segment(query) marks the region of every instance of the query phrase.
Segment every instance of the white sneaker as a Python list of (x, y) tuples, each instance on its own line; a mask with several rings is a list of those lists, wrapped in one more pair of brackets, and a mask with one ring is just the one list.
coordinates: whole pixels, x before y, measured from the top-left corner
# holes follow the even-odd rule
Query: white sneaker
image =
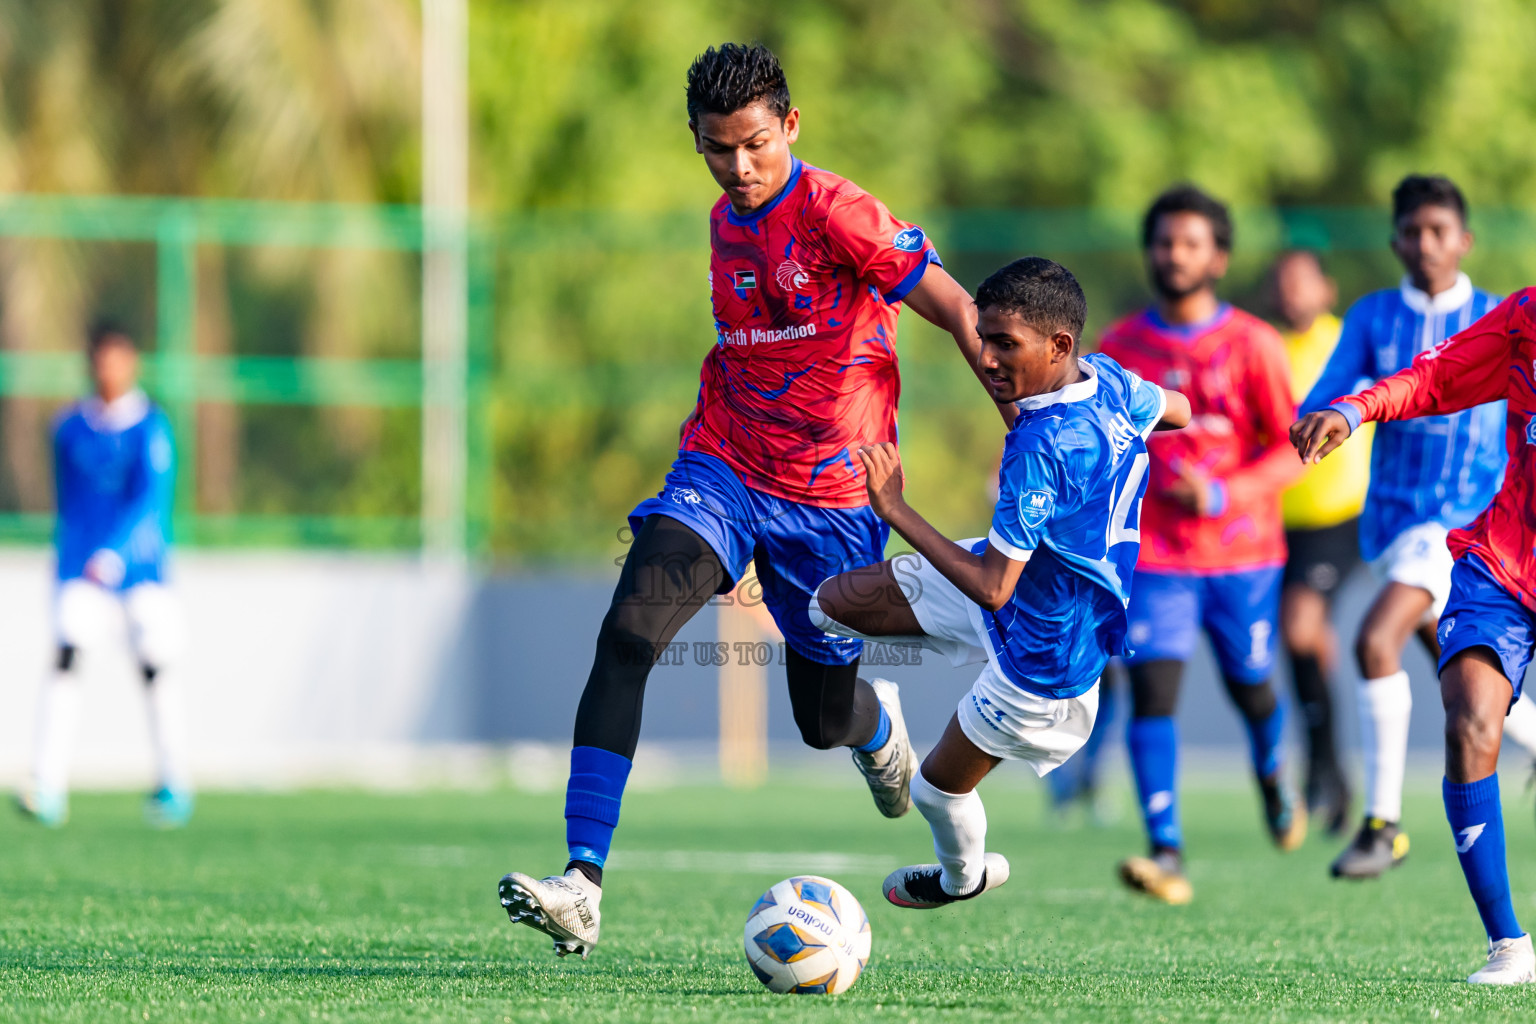
[(941, 884), (942, 867), (937, 864), (914, 865), (898, 869), (887, 876), (882, 887), (886, 899), (895, 906), (911, 909), (931, 909), (974, 898), (1007, 882), (1010, 872), (1009, 862), (999, 853), (989, 852), (984, 855), (984, 869), (981, 883), (971, 892), (957, 896), (944, 891)]
[(501, 903), (512, 923), (524, 923), (545, 933), (553, 939), (555, 953), (561, 957), (574, 952), (586, 959), (598, 940), (600, 922), (599, 907), (601, 888), (573, 867), (562, 876), (550, 876), (540, 880), (514, 871), (501, 879), (498, 888)]
[(1517, 938), (1503, 939), (1496, 942), (1490, 941), (1486, 965), (1467, 979), (1469, 983), (1506, 985), (1530, 983), (1536, 980), (1536, 954), (1533, 950), (1532, 939), (1528, 933)]
[(899, 818), (911, 810), (910, 784), (918, 769), (918, 761), (912, 748), (902, 715), (897, 684), (887, 680), (875, 679), (870, 684), (890, 720), (890, 732), (887, 742), (875, 751), (866, 754), (855, 749), (851, 751), (853, 762), (865, 778), (880, 812), (888, 818)]

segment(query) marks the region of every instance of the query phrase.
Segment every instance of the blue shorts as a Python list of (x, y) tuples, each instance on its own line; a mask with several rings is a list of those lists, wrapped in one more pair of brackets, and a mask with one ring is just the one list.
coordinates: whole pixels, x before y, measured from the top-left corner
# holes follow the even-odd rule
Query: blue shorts
[(1187, 661), (1192, 655), (1202, 627), (1209, 637), (1222, 674), (1243, 683), (1261, 683), (1272, 673), (1275, 657), (1275, 643), (1283, 565), (1231, 573), (1204, 575), (1135, 571), (1127, 610), (1128, 642), (1134, 653), (1125, 659), (1128, 665), (1163, 659)]
[(746, 570), (749, 560), (755, 560), (763, 600), (789, 645), (810, 660), (829, 665), (849, 664), (859, 657), (863, 641), (825, 633), (810, 622), (808, 610), (813, 591), (829, 576), (882, 561), (890, 528), (867, 506), (851, 508), (824, 508), (790, 501), (746, 486), (726, 462), (699, 452), (680, 452), (659, 495), (640, 503), (629, 516), (630, 526), (637, 533), (644, 518), (658, 513), (683, 523), (702, 536), (720, 559), (730, 577), (720, 592), (727, 593)]
[(1502, 586), (1475, 555), (1466, 555), (1455, 560), (1450, 579), (1450, 595), (1439, 621), (1437, 634), (1442, 650), (1438, 667), (1441, 672), (1454, 656), (1473, 647), (1485, 646), (1496, 655), (1513, 689), (1512, 702), (1520, 697), (1524, 678), (1536, 639), (1536, 616)]

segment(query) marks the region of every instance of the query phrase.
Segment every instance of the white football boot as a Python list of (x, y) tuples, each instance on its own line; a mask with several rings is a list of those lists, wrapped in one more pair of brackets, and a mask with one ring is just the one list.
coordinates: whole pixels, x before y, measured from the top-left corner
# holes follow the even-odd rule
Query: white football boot
[(1490, 942), (1486, 965), (1466, 979), (1469, 983), (1507, 985), (1530, 983), (1536, 980), (1536, 954), (1533, 950), (1531, 935), (1527, 934), (1519, 937)]
[(554, 941), (554, 949), (558, 957), (577, 952), (585, 960), (598, 940), (600, 922), (599, 907), (601, 888), (573, 867), (563, 875), (550, 876), (541, 880), (514, 871), (501, 879), (498, 888), (500, 902), (512, 923), (524, 923), (549, 935)]
[(869, 682), (890, 721), (890, 733), (887, 742), (877, 750), (869, 753), (851, 750), (853, 762), (864, 777), (881, 813), (888, 818), (899, 818), (911, 810), (910, 784), (918, 769), (919, 764), (911, 745), (902, 715), (897, 684), (887, 680), (876, 679)]
[(989, 852), (984, 855), (984, 869), (981, 883), (971, 892), (957, 896), (944, 891), (941, 884), (942, 866), (937, 864), (914, 865), (898, 869), (887, 876), (882, 887), (886, 899), (895, 906), (911, 909), (932, 909), (971, 899), (1006, 883), (1010, 873), (1009, 862), (999, 853)]

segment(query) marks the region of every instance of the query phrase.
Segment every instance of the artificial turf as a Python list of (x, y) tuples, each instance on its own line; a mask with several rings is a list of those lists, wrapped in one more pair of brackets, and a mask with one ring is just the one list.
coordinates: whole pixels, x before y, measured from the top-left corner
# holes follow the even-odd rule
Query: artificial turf
[[(0, 822), (0, 1018), (48, 1021), (403, 1021), (1072, 1020), (1097, 1021), (1530, 1019), (1536, 989), (1478, 990), (1460, 980), (1481, 962), (1482, 933), (1462, 883), (1438, 801), (1427, 791), (1409, 796), (1408, 825), (1415, 845), (1408, 863), (1379, 884), (1333, 883), (1324, 871), (1338, 844), (1314, 836), (1300, 853), (1279, 855), (1262, 838), (1255, 796), (1232, 788), (1186, 793), (1185, 818), (1195, 903), (1175, 909), (1121, 891), (1112, 866), (1141, 843), (1135, 824), (1065, 830), (1046, 826), (1037, 788), (987, 787), (992, 846), (1012, 859), (1008, 885), (971, 904), (932, 912), (900, 911), (881, 901), (878, 882), (889, 867), (929, 858), (922, 819), (882, 820), (840, 762), (826, 781), (739, 792), (704, 787), (635, 793), (628, 798), (602, 905), (603, 941), (589, 961), (555, 959), (542, 935), (507, 923), (494, 897), (497, 877), (512, 868), (545, 874), (563, 864), (560, 795), (511, 792), (204, 794), (192, 826), (179, 834), (147, 831), (130, 795), (77, 795), (68, 827), (50, 832), (14, 819)], [(757, 895), (773, 881), (798, 872), (828, 873), (851, 888), (871, 914), (875, 952), (862, 980), (841, 997), (776, 996), (759, 987), (741, 956), (741, 923)], [(1516, 785), (1506, 804), (1517, 913), (1536, 921), (1536, 826)]]

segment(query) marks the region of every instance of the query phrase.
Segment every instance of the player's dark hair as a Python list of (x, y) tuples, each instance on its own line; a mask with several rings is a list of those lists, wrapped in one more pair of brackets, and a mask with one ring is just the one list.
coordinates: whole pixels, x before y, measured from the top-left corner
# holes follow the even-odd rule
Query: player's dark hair
[(791, 99), (786, 77), (776, 56), (760, 43), (750, 44), (724, 43), (718, 49), (711, 47), (693, 61), (687, 73), (686, 100), (690, 121), (696, 122), (702, 113), (728, 115), (757, 102), (763, 102), (781, 121), (791, 111)]
[(1392, 193), (1394, 224), (1424, 206), (1439, 206), (1455, 211), (1465, 227), (1468, 217), (1468, 206), (1463, 193), (1455, 183), (1445, 176), (1411, 174), (1401, 180)]
[(92, 322), (87, 333), (89, 352), (94, 352), (109, 341), (124, 341), (132, 347), (137, 348), (137, 344), (132, 335), (123, 324), (110, 318), (102, 317)]
[(1034, 329), (1048, 336), (1059, 331), (1068, 331), (1079, 343), (1087, 314), (1086, 297), (1077, 279), (1067, 268), (1049, 259), (1033, 256), (1019, 259), (994, 272), (976, 290), (977, 309), (992, 307), (1017, 316)]
[(1229, 211), (1226, 205), (1192, 184), (1179, 184), (1168, 189), (1156, 198), (1145, 215), (1142, 230), (1142, 242), (1144, 250), (1150, 248), (1159, 222), (1163, 216), (1181, 213), (1192, 213), (1202, 216), (1210, 223), (1216, 245), (1223, 252), (1231, 252), (1233, 240), (1233, 227)]

